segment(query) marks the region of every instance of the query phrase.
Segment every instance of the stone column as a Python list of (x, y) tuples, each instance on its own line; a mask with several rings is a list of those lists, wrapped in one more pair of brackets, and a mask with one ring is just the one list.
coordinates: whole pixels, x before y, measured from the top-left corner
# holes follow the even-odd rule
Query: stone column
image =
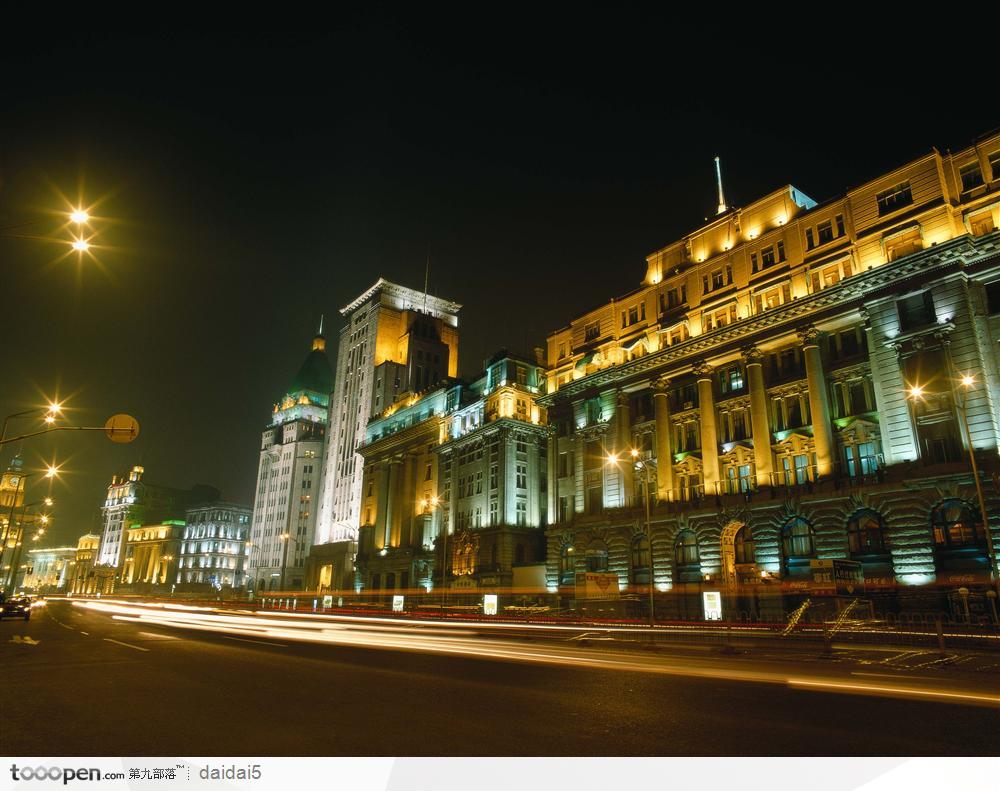
[(388, 460), (385, 481), (385, 502), (383, 526), (382, 532), (383, 540), (381, 549), (391, 546), (393, 530), (393, 525), (396, 520), (397, 499), (395, 491), (398, 485), (400, 460), (397, 456)]
[(375, 506), (375, 514), (373, 526), (373, 548), (378, 551), (385, 546), (386, 532), (385, 528), (388, 503), (388, 462), (380, 461), (375, 466), (374, 474), (375, 478), (374, 487), (376, 501)]
[(756, 474), (756, 483), (758, 487), (773, 485), (773, 468), (772, 435), (770, 428), (768, 402), (763, 375), (763, 355), (756, 346), (748, 346), (741, 351), (746, 366), (750, 399), (751, 423)]
[(547, 444), (547, 520), (549, 525), (554, 524), (558, 521), (558, 441), (554, 425), (548, 425)]
[(620, 390), (617, 395), (616, 410), (616, 444), (615, 451), (618, 455), (620, 475), (619, 482), (619, 503), (625, 507), (631, 506), (634, 498), (634, 461), (631, 456), (630, 452), (632, 448), (631, 431), (630, 399), (628, 393)]
[(654, 415), (656, 426), (657, 494), (659, 501), (664, 502), (674, 499), (673, 462), (672, 444), (673, 428), (670, 418), (669, 403), (669, 380), (665, 377), (656, 381), (653, 386)]
[(817, 465), (817, 477), (826, 477), (832, 474), (834, 466), (835, 441), (833, 434), (828, 401), (827, 383), (824, 374), (819, 344), (820, 332), (813, 326), (808, 326), (797, 331), (803, 347), (809, 395), (809, 401)]
[(701, 450), (705, 495), (713, 495), (719, 492), (718, 484), (720, 479), (718, 433), (712, 381), (713, 367), (702, 361), (693, 368), (697, 378), (699, 397), (699, 408), (701, 431)]
[(414, 456), (410, 453), (404, 453), (402, 459), (401, 478), (399, 488), (399, 499), (396, 509), (398, 515), (395, 525), (392, 546), (401, 547), (409, 545), (410, 539), (410, 531), (415, 510), (414, 500), (415, 500), (413, 483), (414, 473)]

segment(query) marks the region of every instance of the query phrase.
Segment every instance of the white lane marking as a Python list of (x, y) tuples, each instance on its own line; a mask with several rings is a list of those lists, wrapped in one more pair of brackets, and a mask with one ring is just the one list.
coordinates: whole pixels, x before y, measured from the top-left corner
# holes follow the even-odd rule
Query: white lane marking
[(149, 652), (150, 649), (141, 647), (109, 638), (103, 638), (105, 641), (145, 652)]
[(56, 622), (62, 627), (71, 630), (76, 630), (72, 627), (67, 625), (60, 622)]
[(139, 634), (146, 637), (150, 639), (161, 640), (177, 640), (181, 638), (173, 636), (156, 633), (148, 632), (139, 632)]
[(82, 630), (80, 630), (81, 634), (89, 636), (89, 633)]
[(226, 636), (225, 635), (225, 639), (235, 640), (237, 641), (277, 647), (289, 647), (285, 644), (271, 642), (256, 640)]

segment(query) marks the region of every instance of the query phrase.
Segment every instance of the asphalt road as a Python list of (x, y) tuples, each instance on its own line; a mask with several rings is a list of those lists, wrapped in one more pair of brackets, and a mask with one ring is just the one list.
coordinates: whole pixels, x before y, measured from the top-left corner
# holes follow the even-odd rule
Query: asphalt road
[[(60, 601), (51, 601), (29, 621), (0, 622), (0, 656), (5, 678), (0, 708), (0, 751), (5, 755), (225, 755), (996, 755), (1000, 750), (1000, 707), (826, 692), (770, 683), (514, 661), (241, 637), (122, 621)], [(860, 674), (892, 685), (934, 677), (925, 670), (897, 669)], [(750, 668), (767, 668), (769, 660), (748, 657), (724, 660)], [(680, 659), (708, 668), (723, 659), (705, 654)], [(998, 678), (983, 676), (984, 689), (996, 692)], [(848, 665), (838, 670), (845, 678), (858, 677)]]

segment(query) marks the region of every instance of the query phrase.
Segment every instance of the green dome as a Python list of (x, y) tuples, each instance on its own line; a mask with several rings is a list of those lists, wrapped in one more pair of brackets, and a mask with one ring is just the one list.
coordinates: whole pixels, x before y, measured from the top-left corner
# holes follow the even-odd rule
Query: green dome
[(328, 396), (333, 388), (333, 372), (328, 358), (325, 352), (325, 340), (321, 334), (314, 337), (312, 349), (291, 384), (289, 393), (296, 393), (307, 390)]

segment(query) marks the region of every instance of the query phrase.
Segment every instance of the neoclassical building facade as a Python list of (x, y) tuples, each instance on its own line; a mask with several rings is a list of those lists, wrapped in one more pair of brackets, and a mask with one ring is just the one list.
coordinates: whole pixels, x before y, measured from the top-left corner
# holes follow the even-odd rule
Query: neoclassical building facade
[[(540, 403), (548, 412), (548, 589), (572, 598), (575, 574), (584, 571), (616, 573), (623, 592), (719, 589), (739, 612), (788, 609), (808, 590), (818, 560), (856, 560), (879, 607), (934, 607), (958, 588), (982, 591), (990, 584), (989, 530), (1000, 529), (1000, 500), (991, 474), (998, 469), (1000, 286), (1000, 134), (953, 154), (934, 151), (820, 205), (791, 185), (740, 208), (726, 208), (706, 225), (647, 257), (645, 278), (637, 289), (579, 317), (547, 337), (548, 388)], [(695, 597), (663, 596), (660, 606), (682, 616)], [(650, 497), (652, 547), (645, 526), (645, 496)], [(981, 496), (971, 471), (970, 447), (980, 472)]]

